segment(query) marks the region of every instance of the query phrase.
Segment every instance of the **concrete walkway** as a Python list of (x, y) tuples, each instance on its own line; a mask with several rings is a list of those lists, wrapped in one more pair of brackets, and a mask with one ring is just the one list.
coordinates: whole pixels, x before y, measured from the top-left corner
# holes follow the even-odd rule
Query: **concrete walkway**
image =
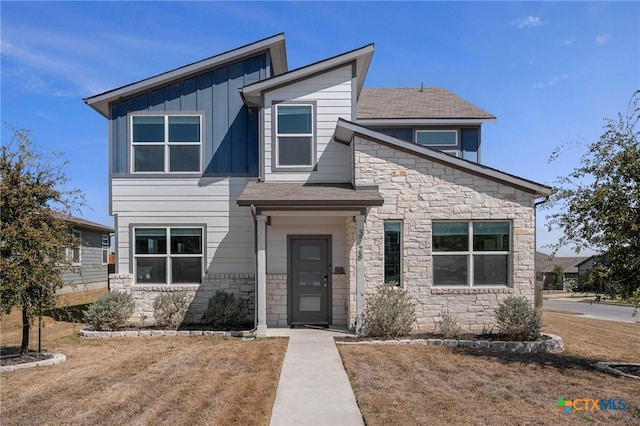
[(275, 328), (267, 330), (267, 336), (285, 336), (290, 338), (285, 356), (270, 423), (272, 426), (289, 425), (339, 425), (344, 426), (365, 425), (333, 338), (339, 333), (330, 331), (307, 329), (282, 329)]

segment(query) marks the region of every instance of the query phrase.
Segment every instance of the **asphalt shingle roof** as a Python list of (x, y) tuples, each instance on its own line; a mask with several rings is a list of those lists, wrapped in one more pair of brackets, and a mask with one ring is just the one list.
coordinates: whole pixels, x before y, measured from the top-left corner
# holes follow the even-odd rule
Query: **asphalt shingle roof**
[(495, 116), (470, 103), (445, 89), (441, 88), (366, 88), (361, 91), (357, 106), (357, 119), (432, 119), (436, 118), (461, 119), (495, 119)]
[(376, 189), (364, 189), (354, 190), (350, 184), (315, 184), (268, 182), (250, 182), (237, 200), (238, 205), (243, 206), (252, 205), (263, 206), (363, 206), (382, 205), (384, 200)]

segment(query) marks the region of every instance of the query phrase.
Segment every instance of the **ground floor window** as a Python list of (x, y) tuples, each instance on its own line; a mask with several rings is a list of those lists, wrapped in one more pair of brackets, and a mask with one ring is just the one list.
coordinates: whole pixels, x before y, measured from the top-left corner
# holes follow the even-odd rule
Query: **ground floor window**
[(402, 221), (396, 221), (388, 220), (384, 222), (384, 283), (394, 283), (399, 286), (401, 282), (402, 269), (401, 264), (402, 230)]
[(203, 266), (203, 227), (155, 227), (153, 228), (134, 228), (134, 274), (138, 284), (186, 284), (201, 283)]
[(475, 221), (469, 222), (447, 221), (433, 221), (432, 225), (433, 285), (452, 286), (468, 286), (497, 285), (506, 286), (510, 284), (511, 234), (510, 221)]

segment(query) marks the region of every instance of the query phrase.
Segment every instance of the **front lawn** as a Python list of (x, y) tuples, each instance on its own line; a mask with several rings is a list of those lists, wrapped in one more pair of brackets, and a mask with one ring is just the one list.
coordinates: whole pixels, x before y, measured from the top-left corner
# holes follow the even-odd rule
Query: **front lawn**
[[(3, 373), (1, 377), (1, 402), (0, 425), (27, 424), (170, 424), (209, 425), (214, 424), (265, 425), (269, 423), (287, 343), (287, 339), (269, 339), (246, 341), (233, 338), (193, 337), (102, 339), (80, 339), (77, 334), (82, 324), (56, 320), (46, 317), (43, 332), (42, 351), (65, 353), (68, 361), (54, 366), (33, 368)], [(3, 317), (0, 344), (3, 348), (20, 345), (20, 313), (14, 312), (10, 317)], [(34, 329), (31, 348), (37, 347), (37, 333)]]
[[(565, 349), (564, 353), (552, 355), (523, 355), (436, 346), (337, 345), (344, 363), (362, 413), (368, 425), (408, 424), (493, 425), (538, 424), (542, 425), (571, 424), (640, 424), (640, 381), (627, 378), (619, 378), (596, 371), (593, 367), (599, 361), (640, 362), (640, 325), (596, 320), (546, 312), (544, 318), (546, 325), (544, 330), (563, 337)], [(559, 397), (569, 400), (582, 398), (626, 400), (626, 410), (571, 411), (566, 415), (555, 407)]]

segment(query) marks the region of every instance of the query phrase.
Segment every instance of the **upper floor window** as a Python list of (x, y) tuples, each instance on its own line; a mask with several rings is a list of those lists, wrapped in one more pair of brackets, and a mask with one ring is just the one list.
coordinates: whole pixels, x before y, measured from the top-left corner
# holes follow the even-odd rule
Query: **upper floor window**
[(510, 257), (510, 243), (511, 239), (510, 222), (503, 221), (479, 222), (432, 222), (433, 285), (458, 286), (498, 285), (504, 286), (509, 285)]
[(200, 172), (201, 168), (202, 120), (201, 115), (131, 115), (132, 172)]
[(420, 145), (427, 146), (437, 146), (441, 147), (446, 146), (458, 146), (458, 132), (455, 130), (416, 130), (416, 138), (415, 142)]
[(311, 167), (314, 163), (314, 142), (313, 105), (309, 104), (297, 104), (291, 105), (277, 104), (276, 109), (276, 145), (275, 149), (276, 167)]

